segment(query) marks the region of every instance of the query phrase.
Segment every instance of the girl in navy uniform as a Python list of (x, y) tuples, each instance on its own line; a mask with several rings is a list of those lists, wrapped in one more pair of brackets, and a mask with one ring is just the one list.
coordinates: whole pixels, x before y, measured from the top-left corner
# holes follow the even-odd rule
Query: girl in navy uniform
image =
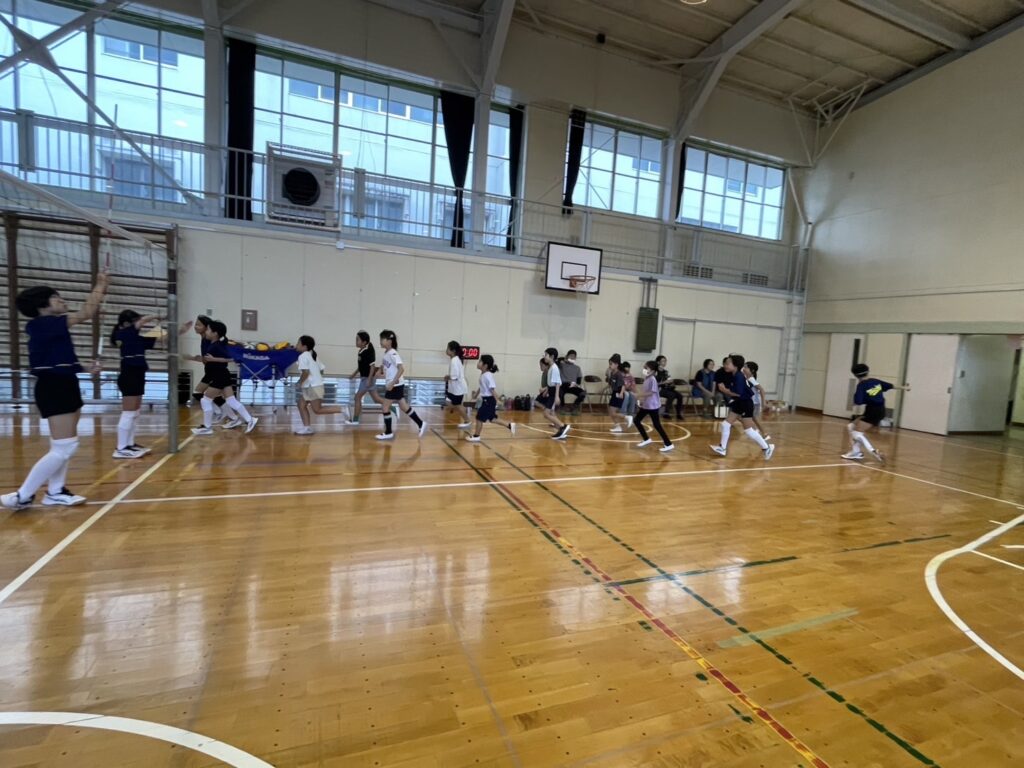
[(122, 395), (122, 413), (117, 427), (118, 442), (112, 458), (119, 459), (135, 459), (147, 455), (151, 450), (135, 444), (135, 430), (145, 389), (145, 378), (147, 369), (146, 351), (154, 347), (157, 339), (143, 336), (140, 332), (145, 325), (158, 320), (156, 316), (143, 316), (133, 310), (128, 309), (121, 312), (111, 334), (111, 343), (119, 348), (121, 357), (118, 387)]
[(258, 423), (258, 418), (251, 416), (234, 394), (232, 378), (227, 366), (232, 360), (228, 349), (227, 330), (226, 325), (220, 321), (212, 320), (207, 328), (205, 337), (210, 343), (203, 359), (206, 366), (206, 375), (204, 379), (208, 385), (201, 402), (203, 413), (203, 426), (191, 430), (196, 435), (213, 435), (212, 424), (215, 398), (223, 394), (227, 403), (246, 426), (245, 433), (250, 433)]
[(394, 436), (392, 425), (393, 418), (390, 408), (391, 403), (397, 403), (401, 410), (418, 426), (418, 434), (421, 438), (426, 433), (427, 425), (409, 405), (405, 396), (404, 365), (398, 353), (398, 342), (396, 334), (390, 330), (383, 330), (380, 335), (381, 348), (385, 350), (380, 363), (386, 383), (383, 406), (384, 410), (384, 433), (377, 435), (378, 440), (392, 440)]
[(735, 425), (742, 424), (746, 436), (760, 446), (766, 460), (771, 458), (775, 450), (775, 445), (767, 443), (763, 437), (754, 427), (753, 417), (754, 411), (753, 393), (742, 370), (746, 363), (744, 356), (735, 354), (727, 357), (724, 362), (725, 371), (732, 379), (731, 384), (722, 386), (721, 390), (729, 401), (729, 413), (722, 427), (722, 439), (720, 445), (710, 445), (712, 451), (723, 457), (727, 455), (727, 448), (731, 431)]
[[(212, 319), (205, 315), (198, 315), (194, 323), (187, 322), (180, 332), (185, 333), (192, 328), (200, 338), (200, 355), (187, 357), (187, 359), (204, 364), (204, 374), (200, 382), (196, 387), (193, 393), (194, 400), (201, 404), (203, 395), (209, 385), (210, 377), (206, 369), (204, 359), (212, 342), (206, 338), (206, 333)], [(241, 422), (228, 408), (228, 413), (224, 413), (225, 401), (221, 395), (214, 399), (214, 413), (212, 423), (218, 423), (224, 419), (228, 418), (228, 423), (237, 426), (236, 421)]]
[(885, 392), (894, 389), (909, 391), (910, 385), (898, 386), (869, 376), (870, 370), (866, 364), (860, 363), (852, 367), (851, 372), (858, 381), (854, 397), (854, 405), (864, 406), (864, 411), (852, 421), (848, 428), (851, 439), (851, 449), (841, 457), (850, 460), (860, 460), (864, 458), (862, 447), (872, 454), (878, 462), (885, 464), (885, 459), (882, 453), (876, 449), (868, 439), (866, 433), (877, 428), (886, 415), (885, 402)]
[(498, 367), (495, 363), (493, 356), (486, 354), (480, 357), (477, 367), (481, 372), (478, 389), (472, 396), (475, 401), (480, 396), (480, 404), (477, 412), (473, 434), (467, 437), (468, 442), (480, 442), (483, 423), (492, 422), (507, 429), (515, 436), (516, 427), (515, 423), (502, 420), (497, 417), (496, 381), (494, 375), (498, 371)]
[(71, 492), (65, 485), (69, 462), (78, 448), (77, 425), (83, 404), (77, 374), (82, 371), (70, 334), (70, 327), (88, 321), (96, 314), (108, 286), (108, 274), (102, 272), (82, 309), (70, 314), (66, 302), (55, 289), (45, 286), (30, 287), (17, 294), (16, 303), (18, 311), (30, 319), (26, 326), (31, 374), (36, 377), (35, 401), (42, 418), (47, 420), (50, 433), (50, 450), (33, 466), (23, 484), (17, 491), (0, 496), (0, 505), (15, 510), (25, 509), (33, 503), (35, 493), (46, 483), (47, 491), (42, 503), (46, 506), (71, 506), (83, 504), (86, 499)]

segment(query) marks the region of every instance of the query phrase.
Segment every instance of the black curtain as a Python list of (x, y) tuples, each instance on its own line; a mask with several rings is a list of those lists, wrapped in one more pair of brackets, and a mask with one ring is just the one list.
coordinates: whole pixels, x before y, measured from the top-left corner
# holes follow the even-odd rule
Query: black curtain
[(684, 189), (685, 173), (686, 169), (685, 165), (686, 159), (686, 144), (684, 143), (679, 146), (679, 154), (677, 158), (678, 174), (678, 186), (676, 198), (675, 217), (677, 221), (681, 212), (681, 206)]
[[(474, 97), (441, 90), (440, 101), (451, 172), (456, 191), (454, 213), (452, 227), (451, 246), (461, 248), (465, 245), (464, 219), (465, 215), (463, 199), (474, 127), (475, 107)], [(478, 151), (486, 151), (486, 147)]]
[(519, 182), (522, 151), (522, 145), (524, 121), (524, 106), (519, 106), (509, 110), (510, 125), (509, 170), (510, 210), (506, 241), (506, 251), (511, 252), (515, 250), (514, 233), (514, 223), (516, 219), (518, 205), (516, 199), (519, 195)]
[(230, 38), (227, 42), (227, 137), (228, 153), (225, 186), (225, 218), (252, 220), (252, 186), (254, 135), (254, 85), (256, 46), (249, 42)]
[(581, 164), (586, 114), (584, 110), (575, 109), (570, 112), (570, 121), (568, 145), (568, 156), (566, 172), (565, 189), (563, 201), (563, 214), (571, 214), (573, 210), (573, 195), (578, 178)]

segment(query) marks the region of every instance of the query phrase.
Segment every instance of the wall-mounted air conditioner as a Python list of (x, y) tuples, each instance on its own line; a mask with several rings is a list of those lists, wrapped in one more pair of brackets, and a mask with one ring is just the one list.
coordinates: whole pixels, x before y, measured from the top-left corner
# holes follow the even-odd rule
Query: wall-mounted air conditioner
[(266, 203), (265, 216), (268, 221), (298, 226), (337, 230), (340, 224), (339, 209), (339, 193), (341, 169), (340, 159), (330, 154), (268, 143), (266, 155)]

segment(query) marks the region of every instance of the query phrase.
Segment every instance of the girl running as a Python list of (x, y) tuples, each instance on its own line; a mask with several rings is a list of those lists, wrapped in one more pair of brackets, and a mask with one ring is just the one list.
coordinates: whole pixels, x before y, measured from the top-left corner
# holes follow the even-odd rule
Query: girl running
[(343, 413), (340, 406), (323, 406), (324, 389), (323, 366), (319, 361), (315, 349), (315, 338), (303, 334), (295, 345), (300, 354), (297, 364), (300, 374), (298, 385), (299, 392), (297, 406), (303, 427), (295, 430), (295, 434), (304, 435), (312, 435), (315, 431), (310, 427), (311, 417), (310, 412), (320, 415), (330, 415)]
[(623, 433), (623, 427), (619, 420), (621, 418), (627, 429), (632, 426), (633, 420), (631, 416), (623, 416), (621, 412), (624, 404), (625, 390), (625, 377), (619, 369), (621, 362), (621, 356), (617, 353), (611, 356), (608, 361), (608, 367), (605, 379), (609, 389), (608, 413), (614, 425), (609, 431), (613, 433)]
[(359, 330), (356, 335), (357, 357), (357, 368), (350, 378), (360, 380), (353, 401), (351, 417), (345, 423), (349, 425), (359, 425), (362, 413), (362, 400), (368, 394), (376, 401), (380, 402), (375, 395), (374, 383), (376, 364), (376, 353), (368, 332), (364, 330)]
[(872, 454), (879, 463), (885, 464), (885, 456), (875, 448), (867, 437), (866, 433), (876, 429), (886, 415), (885, 402), (885, 392), (893, 389), (910, 391), (910, 385), (898, 386), (869, 376), (870, 370), (866, 364), (860, 363), (852, 367), (851, 372), (858, 381), (854, 396), (854, 405), (864, 406), (864, 411), (848, 425), (851, 441), (850, 450), (841, 458), (857, 461), (863, 460), (864, 456), (862, 447)]
[[(204, 360), (211, 342), (205, 336), (212, 319), (205, 315), (198, 315), (194, 323), (186, 322), (179, 334), (183, 334), (192, 329), (200, 338), (200, 355), (187, 357), (187, 359), (204, 364), (204, 374), (200, 382), (196, 387), (193, 393), (194, 401), (201, 404), (203, 394), (209, 386), (209, 375)], [(229, 411), (224, 413), (225, 401), (223, 397), (216, 397), (214, 401), (214, 414), (212, 423), (219, 423), (225, 419), (236, 427), (237, 416)]]
[(34, 395), (41, 417), (47, 420), (50, 434), (50, 450), (35, 463), (22, 485), (17, 491), (0, 496), (0, 504), (9, 509), (20, 510), (30, 507), (39, 488), (47, 483), (47, 492), (41, 503), (45, 506), (73, 506), (83, 504), (87, 498), (73, 494), (65, 485), (69, 463), (79, 446), (77, 427), (83, 404), (77, 374), (83, 370), (76, 355), (69, 327), (89, 321), (96, 313), (108, 286), (109, 278), (105, 271), (98, 275), (96, 284), (80, 310), (70, 314), (66, 302), (55, 289), (47, 286), (36, 286), (21, 291), (16, 298), (16, 306), (19, 312), (30, 319), (26, 325), (31, 373), (36, 379)]
[(150, 449), (135, 444), (135, 431), (145, 389), (145, 378), (147, 370), (146, 351), (155, 347), (156, 339), (142, 336), (140, 332), (145, 325), (160, 319), (154, 315), (143, 316), (130, 308), (121, 312), (110, 336), (111, 343), (120, 349), (120, 371), (117, 382), (122, 396), (122, 412), (117, 429), (118, 443), (113, 455), (113, 459), (136, 459), (150, 453)]
[(743, 370), (743, 372), (752, 391), (752, 396), (754, 407), (752, 419), (756, 428), (764, 437), (766, 441), (770, 441), (771, 437), (766, 432), (759, 420), (759, 418), (763, 411), (763, 405), (766, 399), (766, 394), (756, 378), (759, 368), (757, 363), (749, 360)]
[(661, 401), (659, 392), (660, 386), (657, 377), (659, 367), (657, 361), (647, 361), (644, 366), (643, 373), (644, 379), (641, 390), (638, 415), (634, 423), (642, 438), (636, 447), (645, 447), (653, 443), (643, 425), (644, 418), (650, 417), (654, 428), (662, 439), (663, 447), (659, 450), (664, 453), (674, 450), (674, 445), (667, 435), (662, 425), (660, 415)]
[(509, 430), (514, 437), (516, 430), (516, 423), (505, 421), (497, 417), (496, 382), (494, 375), (499, 371), (492, 355), (486, 354), (481, 356), (476, 368), (481, 371), (478, 390), (473, 393), (474, 400), (479, 396), (481, 400), (476, 416), (473, 434), (466, 437), (469, 442), (480, 442), (483, 423), (492, 422)]
[(559, 368), (555, 365), (558, 355), (557, 348), (546, 348), (544, 355), (540, 360), (540, 367), (542, 374), (541, 387), (534, 404), (541, 406), (544, 418), (557, 430), (551, 439), (558, 440), (565, 440), (571, 427), (559, 420), (554, 410), (560, 388), (562, 383)]
[(380, 336), (381, 347), (384, 351), (381, 362), (381, 366), (386, 384), (386, 391), (382, 401), (378, 394), (374, 399), (381, 403), (384, 410), (384, 433), (377, 435), (377, 439), (383, 441), (395, 439), (392, 427), (393, 417), (390, 408), (391, 403), (397, 403), (400, 408), (418, 427), (418, 434), (420, 438), (426, 433), (427, 425), (410, 406), (405, 397), (404, 363), (398, 353), (398, 343), (397, 336), (392, 330), (382, 330)]
[(214, 410), (214, 398), (223, 395), (227, 403), (246, 427), (247, 434), (253, 431), (259, 421), (258, 417), (253, 417), (236, 397), (233, 388), (233, 381), (227, 366), (233, 361), (228, 350), (227, 328), (223, 322), (212, 320), (207, 327), (205, 338), (210, 341), (207, 351), (203, 358), (207, 372), (204, 380), (209, 379), (207, 388), (204, 393), (201, 402), (203, 414), (203, 426), (192, 429), (193, 435), (204, 436), (213, 434), (212, 425)]
[(763, 452), (765, 460), (770, 460), (777, 446), (768, 443), (754, 427), (753, 418), (753, 402), (752, 391), (742, 372), (746, 362), (742, 355), (734, 354), (725, 359), (724, 366), (726, 373), (732, 377), (732, 383), (721, 387), (723, 394), (729, 399), (729, 413), (722, 427), (722, 439), (720, 445), (709, 446), (713, 452), (723, 457), (727, 455), (727, 448), (731, 431), (735, 425), (742, 424), (746, 436), (757, 444)]
[(465, 377), (464, 366), (462, 356), (462, 348), (458, 341), (452, 340), (447, 345), (446, 354), (450, 359), (448, 373), (445, 377), (446, 387), (446, 399), (450, 405), (445, 405), (445, 410), (460, 417), (459, 428), (465, 428), (471, 425), (468, 419), (463, 420), (463, 406), (468, 387)]

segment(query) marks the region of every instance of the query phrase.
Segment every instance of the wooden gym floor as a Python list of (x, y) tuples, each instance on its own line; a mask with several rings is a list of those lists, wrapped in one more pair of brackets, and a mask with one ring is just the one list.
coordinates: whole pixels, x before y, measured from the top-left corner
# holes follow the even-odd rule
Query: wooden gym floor
[[(393, 445), (375, 442), (376, 416), (359, 429), (323, 423), (312, 439), (290, 435), (290, 415), (266, 416), (257, 432), (191, 439), (176, 457), (162, 457), (158, 416), (145, 416), (156, 455), (135, 463), (111, 460), (116, 411), (84, 417), (82, 444), (68, 484), (91, 498), (87, 508), (0, 513), (0, 767), (176, 766), (529, 766), (846, 766), (999, 768), (1024, 764), (1024, 429), (996, 437), (942, 438), (904, 431), (875, 438), (891, 459), (886, 468), (843, 462), (844, 422), (800, 414), (767, 422), (779, 449), (768, 465), (748, 440), (734, 439), (727, 460), (709, 454), (714, 424), (692, 419), (670, 429), (679, 442), (674, 455), (633, 448), (635, 436), (614, 437), (601, 416), (584, 414), (567, 443), (552, 442), (536, 416), (515, 437), (489, 426), (483, 444), (466, 444), (455, 427), (436, 425), (419, 441), (405, 419)], [(35, 418), (5, 414), (0, 485), (12, 489), (44, 448)]]

